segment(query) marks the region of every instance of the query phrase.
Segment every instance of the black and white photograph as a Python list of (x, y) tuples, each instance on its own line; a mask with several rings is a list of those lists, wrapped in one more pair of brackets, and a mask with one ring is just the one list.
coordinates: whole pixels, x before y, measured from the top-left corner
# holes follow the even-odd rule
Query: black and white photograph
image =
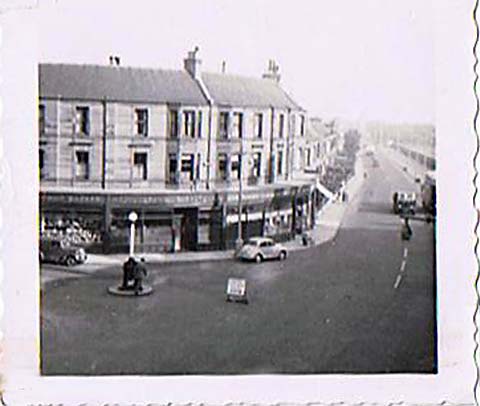
[[(421, 380), (441, 386), (442, 373), (462, 367), (464, 353), (470, 354), (471, 392), (464, 396), (467, 404), (474, 392), (474, 285), (474, 140), (472, 115), (465, 142), (447, 126), (455, 124), (455, 105), (446, 113), (448, 86), (439, 80), (447, 63), (439, 43), (441, 19), (451, 9), (428, 0), (350, 1), (196, 0), (134, 2), (54, 0), (41, 2), (21, 12), (36, 37), (19, 36), (18, 49), (36, 49), (23, 68), (33, 78), (28, 107), (28, 136), (21, 131), (15, 145), (28, 137), (28, 155), (12, 164), (28, 166), (36, 186), (29, 190), (28, 206), (31, 213), (28, 250), (15, 245), (16, 259), (31, 255), (35, 305), (31, 314), (36, 342), (35, 376), (47, 379), (113, 379), (130, 376), (160, 379), (232, 379), (232, 383), (250, 379), (277, 378), (276, 385), (300, 379), (333, 379), (332, 388), (355, 379), (399, 385), (392, 393), (402, 393), (402, 379), (409, 379), (421, 394)], [(11, 177), (3, 187), (6, 205), (17, 199), (15, 190), (29, 184)], [(468, 335), (457, 334), (460, 325), (468, 323)], [(474, 75), (473, 38), (468, 44)], [(14, 268), (19, 283), (28, 274)], [(12, 18), (4, 32), (18, 23)]]

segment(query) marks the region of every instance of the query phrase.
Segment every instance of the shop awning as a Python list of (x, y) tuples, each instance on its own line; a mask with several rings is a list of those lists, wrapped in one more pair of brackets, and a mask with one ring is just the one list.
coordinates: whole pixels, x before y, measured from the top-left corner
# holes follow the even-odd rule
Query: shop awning
[(318, 180), (315, 185), (315, 186), (319, 192), (320, 192), (327, 197), (327, 198), (332, 199), (335, 197), (334, 193), (333, 193), (328, 189), (321, 183)]

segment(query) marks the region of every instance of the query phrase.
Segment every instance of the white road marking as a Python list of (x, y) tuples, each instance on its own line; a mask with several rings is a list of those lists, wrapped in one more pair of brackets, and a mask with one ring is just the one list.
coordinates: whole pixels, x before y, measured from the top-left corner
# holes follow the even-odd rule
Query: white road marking
[(403, 275), (399, 274), (396, 279), (394, 286), (394, 289), (397, 289), (399, 287), (402, 277), (402, 276)]
[(403, 257), (399, 271), (399, 273), (397, 276), (396, 281), (395, 279), (394, 289), (397, 289), (399, 286), (402, 278), (402, 274), (404, 273), (406, 267), (406, 263), (408, 254), (408, 248), (404, 247)]

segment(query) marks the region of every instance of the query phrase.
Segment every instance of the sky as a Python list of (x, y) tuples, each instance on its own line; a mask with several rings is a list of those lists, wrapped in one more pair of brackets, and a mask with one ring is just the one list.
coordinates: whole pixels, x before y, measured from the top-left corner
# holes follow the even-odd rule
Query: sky
[(269, 59), (274, 59), (280, 67), (282, 87), (313, 116), (361, 121), (376, 121), (422, 123), (434, 123), (434, 18), (431, 0), (177, 0), (173, 1), (41, 0), (38, 18), (41, 62), (86, 63), (107, 64), (109, 55), (119, 55), (123, 66), (155, 67), (181, 70), (187, 51), (199, 46), (203, 71), (221, 72), (222, 61), (226, 62), (227, 73), (258, 77), (266, 70)]

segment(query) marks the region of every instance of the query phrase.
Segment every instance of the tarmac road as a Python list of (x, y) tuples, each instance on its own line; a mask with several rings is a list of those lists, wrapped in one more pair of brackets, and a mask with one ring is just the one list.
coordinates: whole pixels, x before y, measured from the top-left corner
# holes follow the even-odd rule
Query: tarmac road
[[(355, 199), (350, 202), (341, 228), (333, 241), (302, 251), (292, 252), (287, 260), (251, 264), (229, 260), (223, 261), (157, 265), (149, 264), (149, 282), (155, 288), (152, 295), (139, 298), (116, 297), (108, 294), (106, 289), (121, 280), (121, 271), (111, 266), (84, 277), (63, 278), (45, 283), (42, 290), (42, 370), (44, 374), (194, 374), (335, 373), (432, 372), (436, 371), (436, 350), (434, 246), (433, 225), (413, 220), (413, 239), (405, 243), (400, 238), (401, 219), (391, 213), (391, 196), (395, 190), (415, 191), (419, 187), (400, 169), (379, 152), (378, 167), (367, 166), (368, 177)], [(249, 305), (226, 303), (225, 298), (226, 280), (230, 276), (247, 278)]]

